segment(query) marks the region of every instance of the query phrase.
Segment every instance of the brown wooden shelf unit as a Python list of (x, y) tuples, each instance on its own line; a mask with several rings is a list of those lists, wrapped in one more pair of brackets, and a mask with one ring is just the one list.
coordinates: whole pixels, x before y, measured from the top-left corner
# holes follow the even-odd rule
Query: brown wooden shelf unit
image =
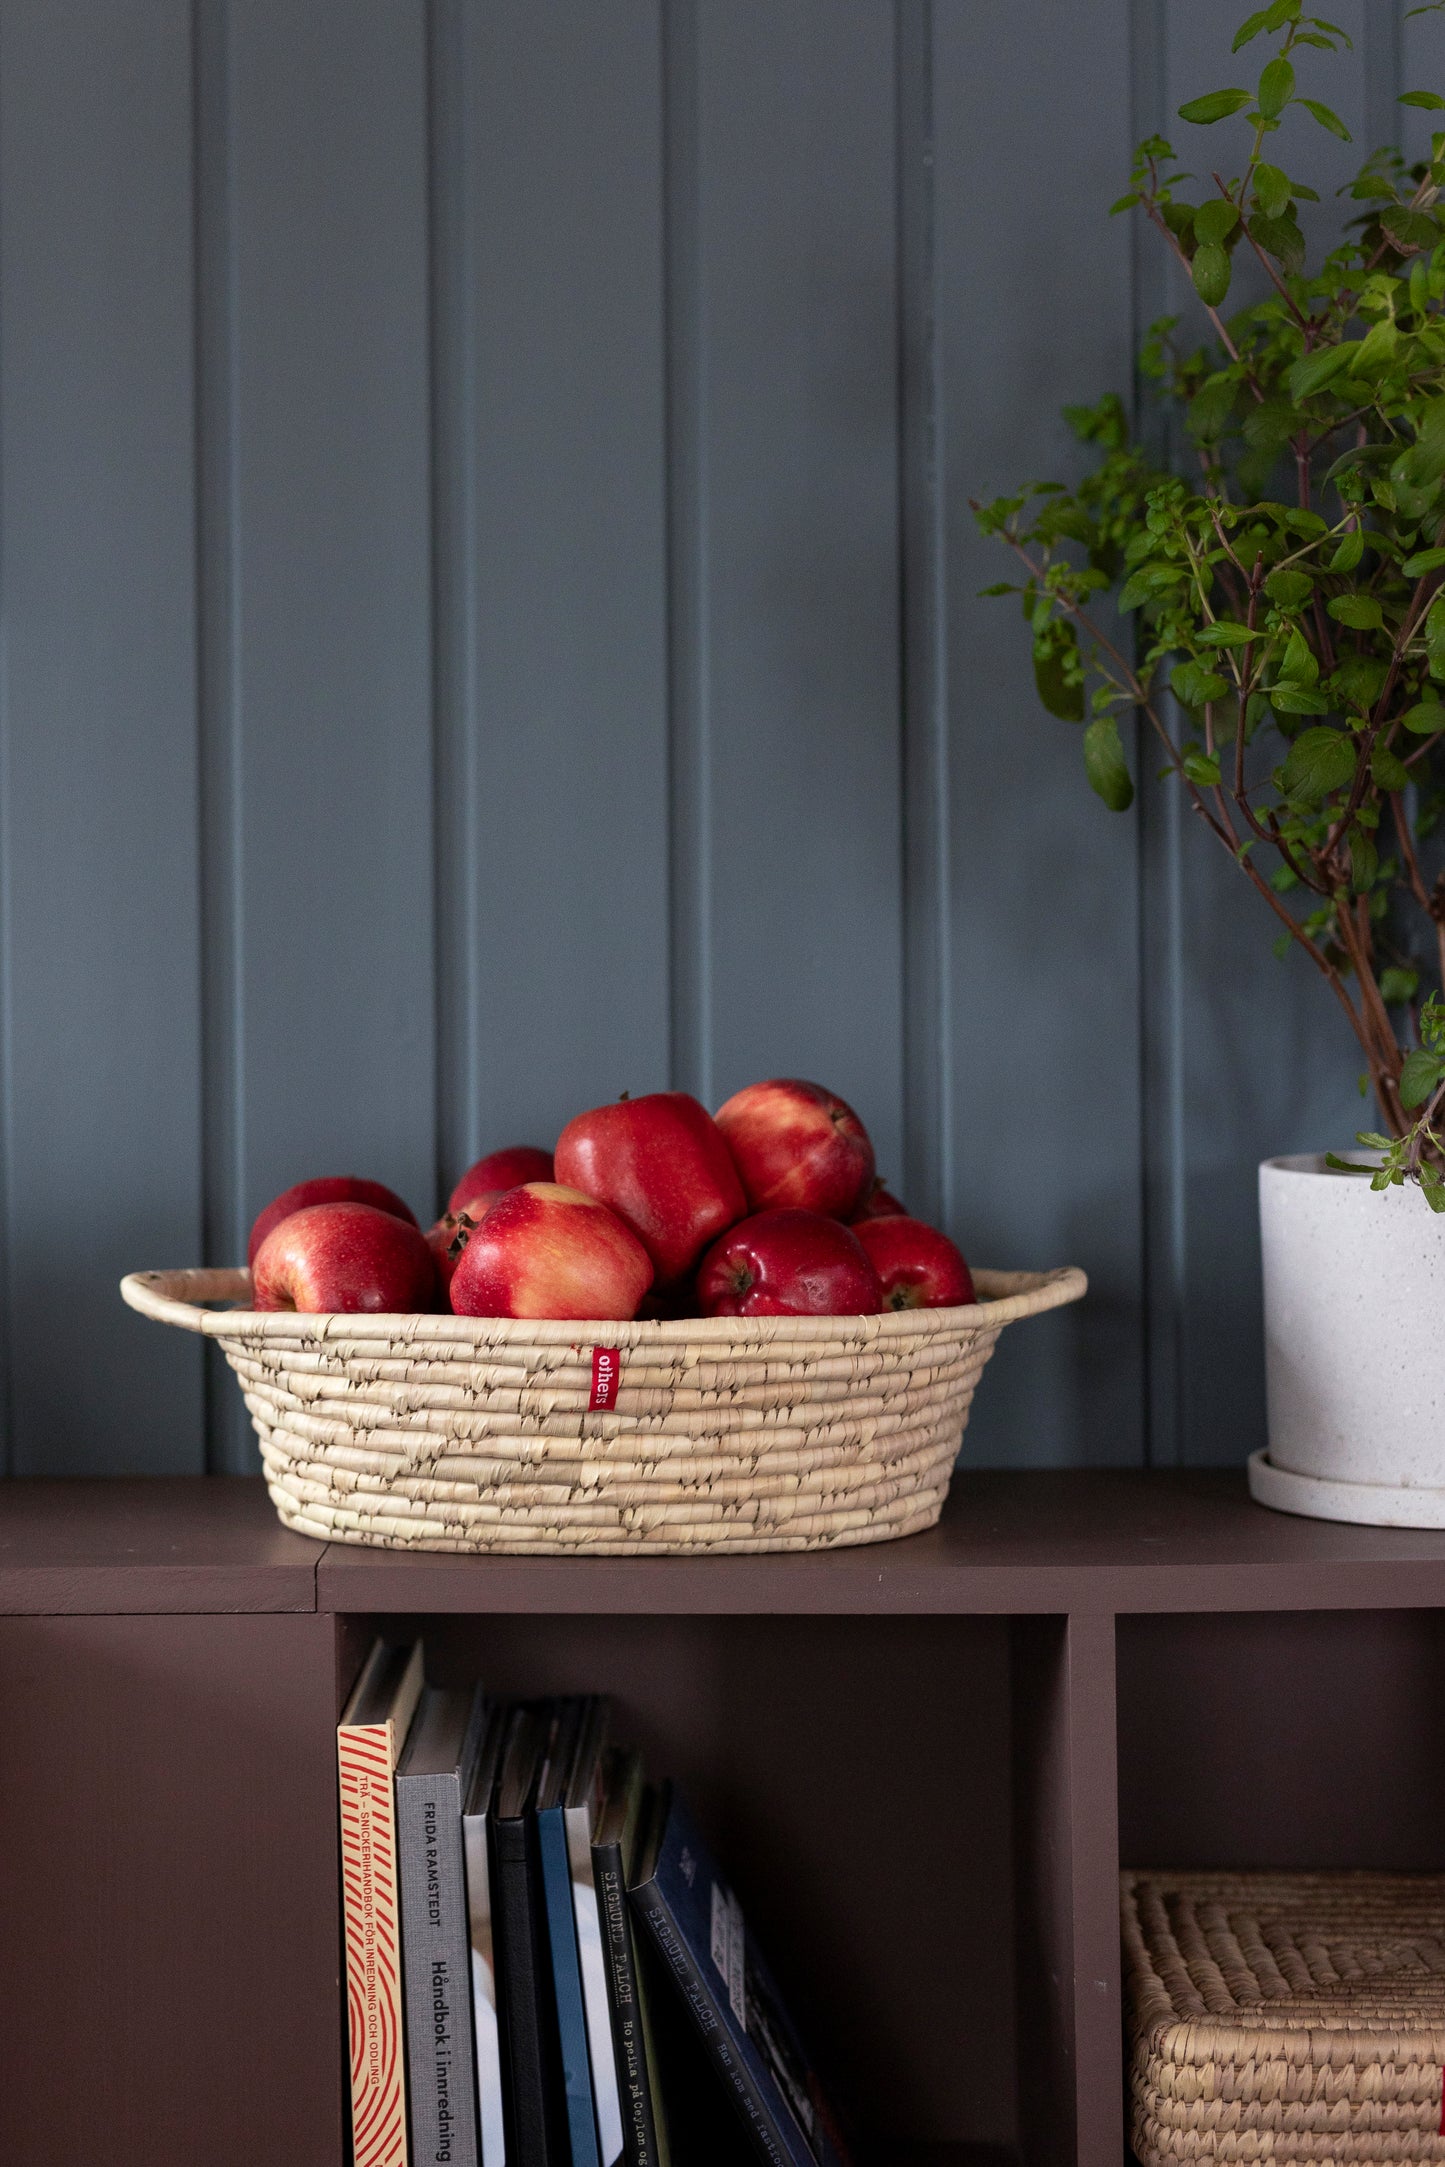
[(1119, 2167), (1124, 2156), (1116, 1876), (1124, 1864), (1441, 1866), (1439, 1806), (1445, 1769), (1436, 1687), (1445, 1640), (1445, 1536), (1297, 1522), (1252, 1507), (1236, 1474), (962, 1474), (939, 1529), (899, 1543), (808, 1557), (481, 1560), (317, 1545), (281, 1530), (258, 1483), (233, 1480), (9, 1483), (0, 1502), (0, 2159), (37, 2167), (85, 2158), (125, 2167), (342, 2167), (345, 2157), (332, 1723), (372, 1633), (422, 1630), (435, 1677), (479, 1676), (498, 1691), (604, 1690), (656, 1769), (679, 1777), (712, 1830), (865, 2139), (865, 2156), (932, 2166)]

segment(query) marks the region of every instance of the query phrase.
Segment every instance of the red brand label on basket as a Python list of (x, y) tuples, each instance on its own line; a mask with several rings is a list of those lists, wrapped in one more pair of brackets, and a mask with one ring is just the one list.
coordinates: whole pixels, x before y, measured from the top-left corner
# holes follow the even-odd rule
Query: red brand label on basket
[(615, 1406), (620, 1372), (620, 1349), (595, 1346), (592, 1351), (592, 1376), (589, 1406), (592, 1411), (612, 1410)]

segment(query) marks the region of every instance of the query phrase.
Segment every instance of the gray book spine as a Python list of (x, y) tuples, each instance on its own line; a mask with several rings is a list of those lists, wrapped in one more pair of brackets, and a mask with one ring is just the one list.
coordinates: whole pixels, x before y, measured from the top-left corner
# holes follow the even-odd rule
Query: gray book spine
[(461, 1785), (457, 1771), (440, 1774), (402, 1774), (397, 1777), (397, 1835), (402, 1903), (403, 1973), (412, 2150), (415, 2167), (478, 2167), (476, 2092), (473, 2060), (468, 1911), (461, 1828)]

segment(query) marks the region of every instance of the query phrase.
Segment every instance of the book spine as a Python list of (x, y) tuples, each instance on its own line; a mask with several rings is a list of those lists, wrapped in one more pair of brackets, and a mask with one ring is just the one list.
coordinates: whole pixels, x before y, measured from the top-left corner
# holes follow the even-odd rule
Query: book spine
[(466, 1893), (461, 1841), (460, 1781), (455, 1772), (422, 1776), (403, 1773), (397, 1780), (397, 1834), (402, 1906), (402, 1936), (412, 2148), (419, 2167), (478, 2167)]
[(498, 1987), (508, 2167), (552, 2167), (551, 2115), (548, 2060), (541, 1995), (546, 1987), (540, 1962), (524, 1822), (501, 1819), (495, 1823), (497, 1924), (500, 1938)]
[(408, 2167), (392, 1740), (387, 1725), (338, 1727), (338, 1769), (354, 2167)]
[(483, 1812), (462, 1819), (470, 1926), (474, 2061), (481, 2167), (502, 2167), (506, 2157), (498, 2003), (499, 1988), (487, 1817)]
[(537, 1831), (547, 1925), (551, 1975), (562, 2055), (563, 2087), (572, 2167), (598, 2167), (599, 2155), (579, 1954), (573, 1912), (572, 1886), (562, 1808), (550, 1807), (537, 1815)]
[(602, 1944), (605, 1956), (609, 2008), (620, 2087), (625, 2154), (630, 2167), (661, 2167), (629, 1912), (627, 1905), (621, 1844), (594, 1845), (593, 1860)]
[(771, 2113), (752, 2076), (733, 2047), (712, 1990), (676, 1928), (669, 1907), (655, 1881), (647, 1881), (630, 1891), (630, 1902), (645, 1921), (662, 1958), (677, 1983), (714, 2064), (737, 2103), (758, 2151), (775, 2167), (802, 2167)]

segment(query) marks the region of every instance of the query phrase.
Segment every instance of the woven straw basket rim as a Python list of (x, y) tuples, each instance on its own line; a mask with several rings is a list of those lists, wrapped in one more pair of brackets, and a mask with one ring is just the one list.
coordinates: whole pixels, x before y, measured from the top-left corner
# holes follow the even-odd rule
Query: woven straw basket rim
[[(122, 1281), (124, 1300), (140, 1313), (218, 1342), (236, 1373), (256, 1428), (271, 1496), (285, 1525), (320, 1538), (392, 1547), (545, 1553), (808, 1549), (891, 1539), (934, 1524), (943, 1504), (977, 1381), (1003, 1326), (1076, 1300), (1087, 1290), (1083, 1272), (1070, 1267), (1048, 1272), (978, 1272), (976, 1304), (858, 1316), (646, 1320), (520, 1320), (413, 1314), (258, 1312), (244, 1307), (252, 1292), (245, 1270), (138, 1272)], [(620, 1358), (599, 1401), (599, 1355), (614, 1348)]]
[(419, 1339), (490, 1348), (516, 1342), (528, 1345), (569, 1345), (592, 1340), (624, 1348), (700, 1346), (739, 1351), (781, 1343), (813, 1349), (843, 1339), (852, 1347), (869, 1341), (914, 1342), (963, 1323), (991, 1329), (1074, 1302), (1087, 1292), (1086, 1274), (1075, 1266), (1043, 1272), (977, 1270), (973, 1275), (981, 1299), (962, 1307), (909, 1309), (849, 1317), (690, 1318), (670, 1320), (530, 1320), (368, 1312), (321, 1314), (247, 1309), (252, 1280), (245, 1268), (152, 1270), (128, 1274), (119, 1284), (124, 1301), (144, 1316), (210, 1337), (323, 1341), (338, 1336), (383, 1340), (399, 1346)]

